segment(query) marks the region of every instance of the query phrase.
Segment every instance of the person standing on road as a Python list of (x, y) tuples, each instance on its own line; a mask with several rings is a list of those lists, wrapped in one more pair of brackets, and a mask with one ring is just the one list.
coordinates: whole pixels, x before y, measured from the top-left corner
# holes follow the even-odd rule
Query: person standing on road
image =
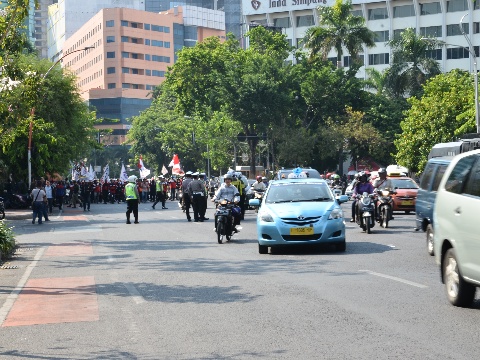
[(66, 194), (66, 191), (65, 186), (63, 181), (59, 181), (59, 182), (56, 187), (56, 194), (57, 204), (59, 208), (60, 211), (63, 210), (64, 198)]
[[(155, 183), (156, 193), (156, 198), (154, 203), (152, 206), (153, 209), (155, 209), (156, 204), (160, 202), (162, 202), (162, 206), (164, 204), (163, 195), (163, 186), (160, 177), (157, 177), (157, 179)], [(164, 206), (161, 207), (164, 208)]]
[(187, 171), (185, 175), (185, 179), (183, 180), (181, 188), (182, 188), (182, 193), (183, 207), (184, 207), (187, 219), (190, 223), (191, 220), (190, 211), (191, 202), (190, 197), (188, 192), (188, 188), (189, 184), (193, 181), (192, 177), (192, 173), (191, 171)]
[(47, 204), (46, 209), (49, 215), (52, 215), (53, 213), (53, 186), (51, 186), (50, 181), (47, 180), (45, 183), (45, 189), (47, 200)]
[(193, 174), (193, 181), (190, 182), (188, 186), (188, 193), (192, 202), (194, 214), (194, 222), (202, 222), (209, 219), (204, 217), (205, 211), (204, 212), (205, 202), (205, 186), (203, 181), (198, 178), (199, 176), (198, 172)]
[(46, 195), (45, 191), (42, 188), (42, 182), (39, 180), (36, 181), (36, 186), (32, 191), (31, 195), (33, 200), (32, 205), (33, 215), (32, 224), (35, 224), (35, 220), (38, 215), (38, 224), (42, 224), (42, 216), (44, 208), (44, 203), (43, 199)]
[(125, 195), (127, 204), (126, 219), (126, 224), (131, 224), (130, 220), (130, 216), (133, 211), (134, 219), (135, 219), (134, 223), (137, 224), (139, 223), (138, 218), (138, 204), (140, 200), (138, 189), (136, 183), (137, 178), (135, 175), (131, 175), (128, 179), (129, 183), (125, 187)]
[(88, 210), (90, 212), (91, 196), (93, 189), (93, 185), (91, 181), (83, 181), (82, 184), (81, 190), (83, 207), (84, 212)]

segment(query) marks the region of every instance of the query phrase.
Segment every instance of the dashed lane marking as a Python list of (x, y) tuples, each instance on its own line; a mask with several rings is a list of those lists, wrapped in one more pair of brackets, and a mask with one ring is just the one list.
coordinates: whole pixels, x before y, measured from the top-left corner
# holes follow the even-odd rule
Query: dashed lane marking
[(369, 270), (359, 270), (360, 272), (364, 272), (369, 274), (372, 275), (388, 279), (403, 283), (409, 285), (414, 286), (420, 288), (428, 288), (428, 286), (400, 278), (384, 274), (373, 272)]

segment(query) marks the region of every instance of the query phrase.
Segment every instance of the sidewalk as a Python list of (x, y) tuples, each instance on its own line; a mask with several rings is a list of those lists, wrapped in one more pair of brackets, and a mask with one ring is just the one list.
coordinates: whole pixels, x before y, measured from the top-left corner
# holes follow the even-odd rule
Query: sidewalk
[(6, 209), (5, 212), (5, 220), (17, 220), (32, 219), (33, 213), (32, 209)]

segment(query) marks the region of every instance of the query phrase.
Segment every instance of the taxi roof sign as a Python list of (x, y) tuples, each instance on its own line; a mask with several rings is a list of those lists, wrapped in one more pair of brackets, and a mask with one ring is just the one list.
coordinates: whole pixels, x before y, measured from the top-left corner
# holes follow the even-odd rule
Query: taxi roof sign
[(405, 176), (408, 172), (408, 168), (398, 165), (390, 165), (386, 167), (387, 176)]

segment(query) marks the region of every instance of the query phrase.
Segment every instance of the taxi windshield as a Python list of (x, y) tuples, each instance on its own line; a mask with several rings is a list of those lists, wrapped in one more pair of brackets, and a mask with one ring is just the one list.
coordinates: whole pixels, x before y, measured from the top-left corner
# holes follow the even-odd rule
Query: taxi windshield
[(398, 179), (390, 178), (393, 188), (404, 189), (418, 189), (418, 185), (411, 179)]
[(298, 202), (333, 201), (331, 193), (326, 184), (322, 183), (289, 183), (287, 184), (276, 184), (272, 185), (268, 192), (265, 202), (267, 203)]

